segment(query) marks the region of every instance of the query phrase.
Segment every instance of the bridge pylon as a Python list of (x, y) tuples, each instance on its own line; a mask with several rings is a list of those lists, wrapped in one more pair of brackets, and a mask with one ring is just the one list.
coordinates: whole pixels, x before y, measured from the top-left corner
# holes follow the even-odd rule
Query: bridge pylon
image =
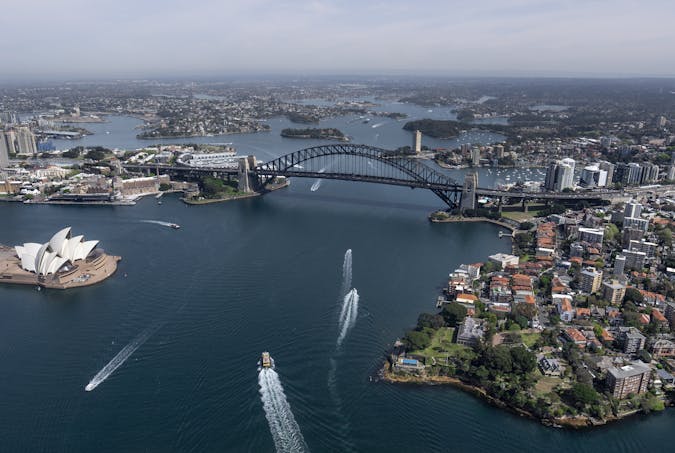
[(465, 175), (464, 184), (462, 190), (461, 198), (460, 203), (460, 211), (462, 212), (466, 210), (476, 210), (476, 190), (478, 187), (478, 176), (476, 172), (470, 172)]

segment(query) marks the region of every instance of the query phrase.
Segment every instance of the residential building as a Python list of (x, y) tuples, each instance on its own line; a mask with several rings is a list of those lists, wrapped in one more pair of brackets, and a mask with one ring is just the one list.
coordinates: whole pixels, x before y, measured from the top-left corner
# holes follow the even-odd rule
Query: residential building
[(625, 258), (625, 268), (633, 270), (640, 270), (644, 268), (645, 262), (647, 257), (646, 253), (639, 251), (633, 251), (625, 249), (622, 252), (622, 254)]
[(622, 243), (623, 247), (628, 248), (631, 240), (641, 240), (644, 236), (645, 232), (640, 228), (628, 227), (624, 227), (622, 231)]
[(556, 306), (558, 314), (563, 322), (570, 322), (573, 320), (575, 313), (572, 306), (572, 296), (565, 294), (552, 294), (552, 303)]
[(471, 151), (471, 156), (472, 166), (476, 167), (480, 165), (480, 156), (481, 158), (480, 150), (478, 147), (474, 147)]
[(639, 332), (639, 330), (634, 327), (625, 327), (619, 329), (618, 342), (624, 353), (629, 354), (635, 354), (644, 348), (646, 339), (646, 337)]
[(626, 257), (622, 255), (617, 255), (615, 259), (613, 270), (613, 275), (616, 276), (623, 276), (625, 271)]
[(664, 314), (667, 319), (669, 322), (671, 329), (675, 330), (675, 302), (666, 302), (665, 312)]
[(603, 286), (603, 299), (607, 300), (612, 305), (620, 305), (622, 302), (625, 295), (626, 290), (626, 286), (622, 284), (617, 280), (613, 280), (610, 282), (604, 282), (602, 286)]
[(636, 217), (624, 217), (623, 224), (623, 228), (633, 228), (641, 230), (643, 233), (647, 232), (649, 224), (649, 220)]
[(599, 164), (594, 164), (585, 167), (582, 171), (580, 177), (580, 185), (587, 188), (602, 187), (607, 186), (607, 171), (600, 169)]
[(624, 218), (639, 218), (641, 214), (642, 210), (642, 204), (635, 202), (629, 202), (625, 204), (624, 213)]
[(519, 263), (519, 257), (514, 255), (506, 254), (502, 253), (498, 253), (488, 257), (489, 261), (497, 263), (504, 269), (509, 266), (517, 266)]
[(604, 230), (597, 228), (592, 228), (578, 227), (578, 237), (580, 241), (595, 244), (602, 244), (604, 236)]
[(459, 327), (457, 337), (457, 343), (466, 346), (476, 346), (482, 339), (484, 335), (483, 325), (484, 321), (483, 319), (477, 319), (470, 316), (467, 316)]
[(663, 338), (659, 338), (650, 344), (649, 349), (655, 359), (666, 357), (675, 357), (675, 344), (672, 340)]
[(550, 164), (547, 172), (544, 185), (547, 190), (552, 191), (561, 191), (567, 188), (573, 188), (573, 182), (575, 163), (574, 159), (566, 158)]
[(595, 292), (599, 290), (601, 285), (602, 281), (603, 272), (592, 267), (588, 267), (582, 271), (579, 275), (579, 286), (582, 291), (590, 294)]
[(622, 399), (631, 394), (641, 394), (646, 393), (651, 373), (651, 368), (644, 363), (638, 360), (619, 368), (615, 367), (609, 368), (606, 380), (607, 385), (609, 390), (615, 398)]
[(654, 258), (657, 250), (658, 244), (652, 242), (648, 242), (643, 239), (639, 240), (640, 241), (634, 240), (629, 241), (629, 250), (634, 251), (644, 252), (646, 254), (646, 258), (649, 259)]
[(601, 161), (599, 164), (599, 169), (606, 172), (607, 173), (606, 178), (606, 186), (610, 186), (614, 181), (614, 177), (615, 165), (609, 162), (605, 161)]
[(552, 358), (545, 357), (541, 357), (538, 361), (539, 368), (544, 375), (549, 376), (561, 376), (564, 370), (564, 369), (556, 359)]
[(580, 348), (585, 348), (587, 343), (586, 337), (578, 329), (571, 327), (563, 329), (563, 337), (566, 341), (571, 342), (575, 344)]

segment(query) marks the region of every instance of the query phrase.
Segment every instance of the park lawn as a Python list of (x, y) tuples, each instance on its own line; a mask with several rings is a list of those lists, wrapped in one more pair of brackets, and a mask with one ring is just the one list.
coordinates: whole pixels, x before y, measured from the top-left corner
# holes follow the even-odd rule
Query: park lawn
[(522, 340), (523, 344), (529, 348), (532, 348), (537, 341), (540, 337), (542, 333), (536, 332), (522, 332), (520, 333)]
[(473, 350), (469, 347), (453, 343), (454, 332), (455, 328), (446, 327), (442, 327), (435, 332), (428, 347), (422, 350), (411, 352), (411, 355), (418, 355), (423, 356), (428, 359), (427, 364), (431, 363), (431, 357), (444, 360), (448, 356), (453, 356), (465, 353), (469, 353), (473, 354)]
[(561, 378), (550, 376), (541, 376), (538, 380), (534, 387), (535, 394), (540, 395), (545, 395), (553, 391), (556, 386), (561, 384), (564, 382)]

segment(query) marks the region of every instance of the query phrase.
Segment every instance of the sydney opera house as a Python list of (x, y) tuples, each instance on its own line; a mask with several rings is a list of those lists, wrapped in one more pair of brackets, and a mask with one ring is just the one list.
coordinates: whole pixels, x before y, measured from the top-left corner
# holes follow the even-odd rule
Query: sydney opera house
[(0, 283), (33, 284), (46, 287), (64, 289), (73, 287), (90, 285), (103, 280), (115, 272), (120, 257), (107, 255), (97, 246), (99, 241), (85, 241), (83, 235), (71, 236), (71, 228), (67, 227), (54, 234), (47, 243), (27, 243), (10, 248), (0, 246)]

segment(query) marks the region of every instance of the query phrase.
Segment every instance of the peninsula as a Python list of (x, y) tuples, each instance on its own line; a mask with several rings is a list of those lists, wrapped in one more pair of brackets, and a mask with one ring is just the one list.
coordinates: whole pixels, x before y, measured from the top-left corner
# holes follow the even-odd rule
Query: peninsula
[(0, 283), (30, 285), (47, 288), (64, 289), (93, 285), (102, 281), (114, 274), (121, 257), (106, 254), (103, 250), (97, 247), (99, 241), (84, 241), (82, 236), (71, 237), (70, 226), (58, 232), (46, 244), (28, 243), (11, 248), (0, 244)]
[[(449, 274), (448, 282), (436, 302), (436, 312), (420, 314), (416, 326), (395, 343), (382, 371), (382, 377), (389, 382), (454, 385), (503, 408), (552, 426), (577, 428), (601, 425), (636, 414), (663, 410), (675, 403), (675, 349), (672, 332), (675, 327), (675, 303), (669, 300), (675, 288), (668, 274), (670, 258), (658, 256), (657, 251), (670, 243), (675, 222), (662, 217), (644, 218), (640, 214), (646, 209), (657, 209), (655, 203), (645, 198), (646, 207), (637, 201), (611, 207), (563, 209), (557, 214), (543, 211), (516, 226), (510, 218), (503, 226), (512, 229), (513, 254), (499, 253), (488, 257), (484, 263), (463, 264)], [(488, 214), (478, 218), (475, 211), (467, 211), (468, 221), (504, 221), (498, 213), (483, 209)], [(429, 217), (432, 222), (460, 221), (462, 214), (435, 213)], [(642, 239), (629, 239), (632, 233)]]

